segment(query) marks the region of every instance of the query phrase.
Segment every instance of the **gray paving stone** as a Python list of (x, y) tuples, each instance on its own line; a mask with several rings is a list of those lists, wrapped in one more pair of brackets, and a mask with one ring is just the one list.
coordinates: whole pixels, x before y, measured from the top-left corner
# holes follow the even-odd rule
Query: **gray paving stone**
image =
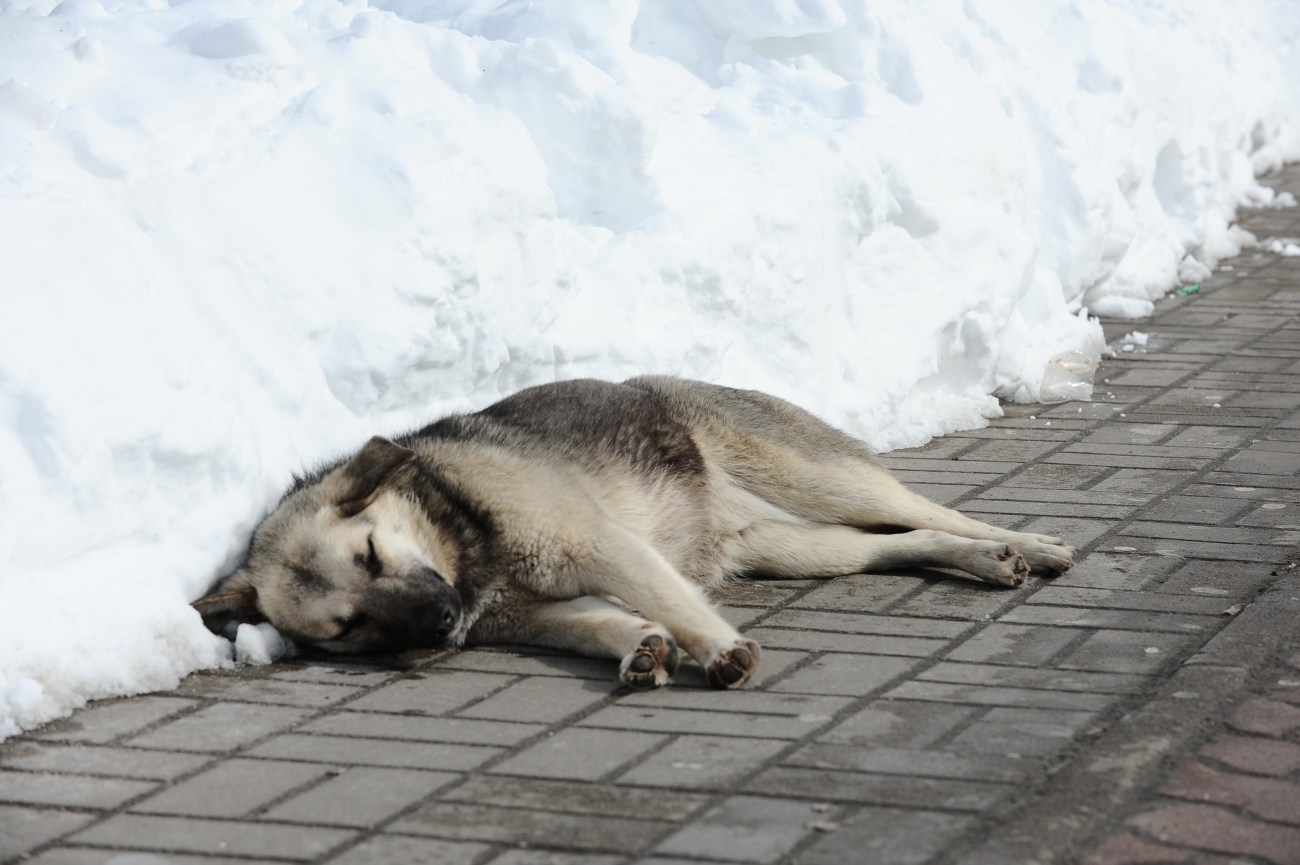
[(151, 696), (94, 704), (71, 717), (53, 722), (33, 734), (34, 738), (59, 741), (105, 744), (124, 736), (136, 733), (167, 718), (199, 705), (196, 701), (171, 697)]
[(182, 852), (241, 857), (261, 857), (307, 861), (320, 857), (355, 837), (355, 832), (329, 828), (278, 825), (261, 823), (123, 814), (112, 817), (73, 836), (72, 840), (77, 843), (132, 850)]
[(349, 704), (348, 709), (392, 713), (414, 713), (432, 715), (448, 714), (475, 700), (480, 699), (516, 680), (516, 676), (467, 671), (431, 669), (405, 676), (401, 679), (358, 698)]
[(1061, 538), (1073, 547), (1080, 548), (1087, 546), (1114, 528), (1114, 520), (1101, 520), (1085, 519), (1077, 517), (1042, 516), (1027, 523), (1019, 530), (1034, 534), (1042, 534)]
[(1146, 678), (1135, 675), (1091, 672), (1080, 670), (1065, 670), (1046, 668), (1012, 667), (989, 664), (942, 662), (919, 673), (917, 680), (1002, 687), (1068, 691), (1096, 694), (1125, 694), (1138, 692), (1147, 686)]
[(1157, 612), (1102, 609), (1093, 609), (1035, 604), (1026, 604), (1003, 615), (1000, 620), (1005, 623), (1050, 625), (1075, 627), (1165, 631), (1176, 633), (1209, 633), (1216, 629), (1221, 623), (1211, 617)]
[(788, 648), (812, 651), (871, 654), (876, 655), (897, 655), (909, 657), (930, 657), (948, 645), (949, 640), (933, 638), (848, 634), (823, 631), (811, 631), (783, 628), (760, 627), (747, 630), (746, 636), (758, 642), (765, 652), (763, 661), (766, 666), (769, 650), (773, 648)]
[(1190, 594), (1204, 597), (1231, 598), (1252, 597), (1264, 583), (1271, 582), (1271, 563), (1218, 561), (1191, 561), (1184, 564), (1157, 587), (1157, 591)]
[(829, 580), (791, 603), (794, 608), (814, 610), (840, 610), (881, 612), (906, 597), (917, 592), (921, 587), (914, 578), (896, 575), (850, 575)]
[(132, 812), (218, 818), (236, 818), (248, 815), (292, 790), (325, 777), (326, 767), (300, 763), (239, 759), (234, 759), (220, 763), (208, 770), (167, 788), (131, 807)]
[(27, 743), (17, 743), (0, 756), (0, 766), (31, 771), (57, 772), (109, 776), (150, 780), (170, 780), (196, 770), (210, 761), (211, 757), (189, 754), (148, 751), (137, 749), (76, 745), (62, 745)]
[(476, 804), (619, 817), (676, 821), (685, 819), (710, 800), (708, 794), (678, 791), (667, 797), (662, 791), (596, 783), (485, 775), (474, 775), (462, 784), (441, 795), (439, 799)]
[(975, 707), (944, 703), (932, 703), (903, 700), (876, 700), (849, 716), (819, 737), (819, 741), (838, 744), (903, 748), (925, 748), (970, 721), (978, 711)]
[(1015, 791), (1015, 786), (999, 782), (909, 777), (895, 774), (874, 774), (856, 771), (813, 769), (775, 765), (764, 770), (748, 782), (746, 792), (808, 799), (817, 802), (837, 802), (939, 809), (955, 811), (978, 812), (991, 809)]
[(1180, 560), (1165, 556), (1097, 551), (1090, 553), (1078, 560), (1074, 568), (1063, 575), (1052, 580), (1052, 585), (1062, 587), (1076, 587), (1121, 590), (1140, 590), (1154, 585), (1178, 568)]
[(1049, 756), (1071, 742), (1074, 737), (1097, 717), (1097, 713), (1026, 708), (994, 708), (979, 720), (964, 729), (944, 745), (944, 749), (969, 754), (1005, 755), (1011, 757), (1034, 756)]
[(77, 808), (112, 809), (133, 798), (143, 795), (156, 787), (155, 783), (146, 781), (74, 775), (0, 771), (0, 803), (24, 805), (46, 805)]
[(948, 618), (982, 622), (1010, 604), (1016, 603), (1017, 595), (999, 586), (994, 586), (971, 579), (963, 578), (937, 582), (927, 586), (920, 592), (893, 608), (890, 613), (905, 616)]
[(895, 775), (1020, 783), (1039, 765), (1033, 760), (1003, 756), (973, 755), (931, 750), (849, 746), (835, 744), (815, 743), (804, 747), (782, 759), (783, 765)]
[(1175, 427), (1180, 431), (1167, 442), (1172, 445), (1202, 447), (1225, 449), (1239, 447), (1251, 433), (1232, 427), (1194, 426)]
[(15, 859), (33, 848), (76, 830), (96, 818), (91, 815), (74, 813), (60, 810), (0, 805), (0, 861)]
[(500, 722), (473, 718), (453, 718), (398, 714), (385, 714), (344, 710), (321, 717), (301, 726), (300, 732), (356, 737), (483, 745), (512, 746), (547, 729), (545, 724)]
[(264, 758), (326, 763), (342, 766), (365, 765), (457, 771), (471, 770), (500, 754), (501, 748), (459, 744), (445, 744), (345, 737), (286, 734), (264, 742), (248, 752), (249, 756)]
[(353, 688), (360, 687), (365, 688), (374, 687), (397, 677), (402, 674), (388, 668), (363, 664), (346, 664), (324, 663), (317, 659), (300, 663), (277, 664), (277, 669), (267, 677), (274, 680), (315, 683)]
[(1291, 529), (1253, 528), (1237, 526), (1186, 525), (1181, 523), (1159, 522), (1136, 520), (1125, 526), (1124, 535), (1131, 537), (1148, 537), (1160, 539), (1188, 540), (1229, 544), (1272, 545), (1293, 548), (1300, 544), (1300, 533)]
[(239, 703), (219, 703), (205, 708), (144, 734), (128, 740), (127, 744), (133, 747), (212, 753), (220, 753), (241, 747), (296, 724), (312, 713), (307, 709)]
[(1266, 546), (1243, 543), (1228, 543), (1206, 542), (1189, 539), (1125, 535), (1121, 534), (1107, 540), (1116, 546), (1128, 548), (1142, 554), (1152, 553), (1186, 559), (1215, 559), (1229, 561), (1252, 561), (1268, 563), (1278, 563), (1286, 554), (1289, 545), (1284, 543)]
[(378, 835), (367, 839), (337, 856), (327, 860), (332, 865), (414, 865), (479, 865), (492, 848), (490, 844), (394, 835)]
[(1159, 522), (1182, 522), (1202, 524), (1223, 524), (1228, 523), (1252, 506), (1250, 502), (1231, 498), (1199, 496), (1171, 496), (1160, 501), (1150, 508), (1143, 511), (1142, 516), (1144, 520)]
[(1112, 467), (1084, 464), (1036, 463), (1004, 479), (1002, 487), (1041, 487), (1053, 489), (1075, 489), (1096, 485), (1098, 481), (1112, 473)]
[(827, 720), (852, 701), (848, 698), (822, 695), (788, 694), (757, 691), (720, 691), (698, 688), (681, 688), (675, 687), (649, 692), (631, 692), (618, 699), (618, 705), (673, 709), (700, 710), (798, 716)]
[(949, 639), (957, 637), (970, 630), (972, 626), (968, 623), (934, 619), (912, 618), (816, 611), (797, 609), (785, 609), (775, 613), (764, 622), (765, 626), (797, 629), (802, 628), (818, 631), (835, 631), (844, 633)]
[(772, 799), (737, 795), (725, 800), (701, 819), (677, 831), (656, 848), (656, 853), (707, 858), (713, 860), (754, 863), (772, 862), (790, 850), (814, 830), (808, 824), (834, 819), (838, 813), (815, 811), (811, 803), (788, 799)]
[(1148, 498), (1171, 491), (1186, 484), (1195, 475), (1195, 471), (1176, 471), (1152, 468), (1123, 468), (1108, 474), (1106, 478), (1093, 485), (1091, 489), (1101, 492), (1118, 492), (1140, 494), (1145, 494)]
[(264, 819), (281, 822), (297, 822), (363, 828), (374, 826), (415, 804), (439, 788), (446, 786), (461, 777), (452, 773), (369, 767), (353, 767), (339, 774), (331, 774), (328, 780), (276, 805), (261, 815)]
[(780, 739), (800, 739), (826, 722), (816, 717), (761, 714), (638, 707), (621, 704), (604, 708), (580, 720), (578, 725), (585, 726), (663, 733), (686, 733)]
[(1197, 643), (1196, 639), (1176, 634), (1150, 632), (1101, 630), (1089, 637), (1066, 657), (1059, 666), (1066, 669), (1076, 669), (1128, 674), (1155, 675)]
[(149, 853), (110, 851), (100, 848), (61, 845), (49, 848), (33, 858), (22, 860), (23, 865), (275, 865), (277, 860), (215, 857), (167, 852), (165, 858)]
[(1028, 603), (1054, 604), (1060, 606), (1075, 606), (1097, 609), (1141, 610), (1211, 616), (1221, 615), (1226, 605), (1214, 598), (1193, 596), (1175, 597), (1147, 592), (1141, 592), (1049, 585), (1041, 588), (1028, 599)]
[(570, 780), (597, 780), (663, 744), (668, 737), (643, 732), (617, 731), (583, 728), (568, 728), (548, 736), (492, 767), (489, 772), (496, 773)]
[(622, 865), (628, 861), (624, 857), (595, 854), (559, 853), (552, 851), (520, 850), (507, 850), (484, 865)]
[(422, 806), (386, 827), (389, 833), (437, 836), (443, 839), (489, 841), (552, 848), (633, 853), (650, 843), (673, 824), (665, 821), (641, 820), (586, 814), (574, 814), (448, 802), (434, 802)]
[(900, 685), (885, 695), (892, 699), (947, 702), (975, 705), (1021, 707), (1089, 711), (1100, 711), (1106, 709), (1118, 698), (1114, 695), (972, 684), (912, 681)]
[(975, 824), (971, 817), (939, 812), (875, 807), (863, 808), (844, 825), (821, 838), (800, 854), (803, 865), (840, 865), (847, 862), (887, 862), (893, 865), (920, 865), (936, 855)]
[(871, 691), (882, 687), (916, 667), (919, 662), (910, 658), (846, 654), (826, 654), (770, 687), (771, 692), (786, 693), (862, 696)]
[(360, 692), (361, 688), (326, 684), (275, 679), (245, 679), (234, 676), (209, 676), (193, 676), (183, 684), (183, 693), (234, 701), (239, 701), (314, 708), (321, 708), (332, 705)]
[(739, 780), (788, 747), (788, 743), (780, 740), (700, 735), (684, 735), (675, 739), (664, 748), (651, 755), (617, 779), (620, 784), (693, 790), (731, 790)]
[(612, 679), (595, 682), (590, 680), (538, 676), (517, 681), (495, 695), (460, 711), (461, 716), (508, 721), (553, 723), (572, 714), (583, 711), (609, 697), (617, 685)]

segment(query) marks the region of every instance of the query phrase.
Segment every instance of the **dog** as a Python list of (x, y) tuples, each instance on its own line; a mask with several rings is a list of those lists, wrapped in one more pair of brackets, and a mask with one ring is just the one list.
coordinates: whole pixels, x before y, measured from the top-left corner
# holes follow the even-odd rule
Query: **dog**
[(794, 405), (764, 393), (668, 377), (646, 376), (618, 383), (578, 379), (528, 388), (475, 413), (451, 416), (394, 440), (375, 436), (354, 455), (296, 481), (254, 533), (246, 561), (193, 605), (213, 632), (229, 634), (238, 622), (268, 622), (297, 642), (336, 652), (394, 651), (507, 642), (532, 644), (620, 660), (620, 681), (641, 690), (666, 685), (678, 668), (681, 648), (699, 663), (713, 687), (735, 689), (754, 676), (761, 647), (743, 637), (710, 605), (705, 592), (740, 574), (788, 578), (828, 577), (913, 566), (955, 568), (988, 583), (1015, 588), (1034, 570), (1056, 576), (1073, 566), (1073, 550), (1058, 538), (1002, 530), (945, 508), (907, 489), (880, 464), (866, 445)]

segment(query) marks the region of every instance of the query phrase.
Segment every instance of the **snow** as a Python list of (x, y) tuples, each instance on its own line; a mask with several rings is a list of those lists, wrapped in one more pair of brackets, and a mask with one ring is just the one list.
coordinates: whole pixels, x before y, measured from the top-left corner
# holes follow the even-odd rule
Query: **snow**
[(542, 381), (663, 371), (778, 392), (888, 450), (982, 422), (999, 411), (995, 398), (1052, 399), (1051, 360), (1073, 352), (1093, 363), (1105, 346), (1091, 313), (1138, 316), (1189, 272), (1209, 268), (1249, 238), (1229, 224), (1235, 207), (1284, 204), (1254, 176), (1300, 154), (1300, 94), (1293, 85), (1300, 17), (1288, 0), (1065, 2), (854, 0), (592, 0), (554, 4), (493, 0), (0, 0), (0, 600), (0, 738), (66, 713), (89, 699), (170, 687), (191, 669), (232, 662), (232, 645), (205, 632), (187, 603), (238, 560), (251, 529), (296, 470), (348, 450), (376, 431), (395, 432)]
[(1267, 251), (1287, 257), (1300, 256), (1300, 240), (1293, 238), (1269, 238), (1260, 242), (1260, 246)]

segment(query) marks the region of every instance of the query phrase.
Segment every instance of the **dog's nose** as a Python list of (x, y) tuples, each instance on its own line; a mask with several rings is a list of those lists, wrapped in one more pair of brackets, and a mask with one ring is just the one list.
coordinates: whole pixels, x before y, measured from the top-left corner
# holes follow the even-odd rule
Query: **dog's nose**
[(420, 647), (436, 647), (442, 645), (458, 624), (459, 612), (452, 604), (440, 600), (423, 603), (413, 610), (410, 617), (413, 626), (411, 635), (413, 643)]

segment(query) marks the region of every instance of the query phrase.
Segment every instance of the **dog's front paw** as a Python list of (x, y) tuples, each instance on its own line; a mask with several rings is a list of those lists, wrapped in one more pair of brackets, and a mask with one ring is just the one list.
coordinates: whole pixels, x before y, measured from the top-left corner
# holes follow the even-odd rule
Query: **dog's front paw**
[(1043, 573), (1048, 576), (1057, 576), (1067, 571), (1075, 564), (1074, 549), (1060, 539), (1048, 536), (1032, 535), (1014, 542), (1015, 546), (1023, 555), (1033, 571)]
[(754, 642), (741, 639), (715, 653), (712, 659), (705, 666), (706, 677), (712, 686), (720, 689), (737, 688), (743, 685), (758, 668), (761, 654), (759, 646)]
[(652, 633), (644, 637), (638, 645), (623, 660), (620, 666), (620, 680), (631, 687), (641, 690), (646, 690), (661, 687), (668, 684), (678, 668), (680, 659), (678, 649), (674, 640), (666, 634)]

